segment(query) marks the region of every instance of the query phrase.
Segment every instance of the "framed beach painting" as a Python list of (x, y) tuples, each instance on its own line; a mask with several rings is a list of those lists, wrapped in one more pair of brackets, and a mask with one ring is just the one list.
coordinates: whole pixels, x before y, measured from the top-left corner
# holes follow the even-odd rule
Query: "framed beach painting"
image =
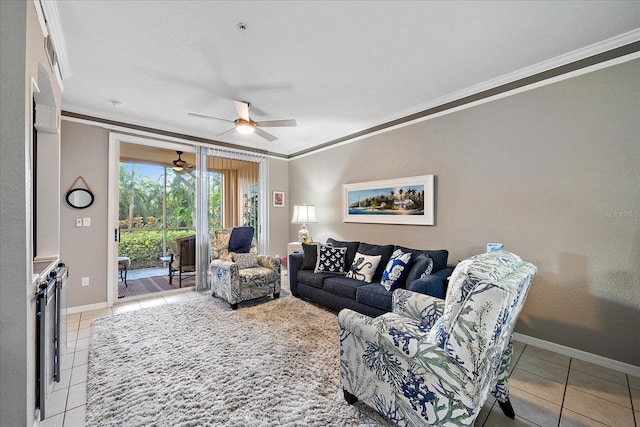
[(343, 222), (423, 225), (434, 225), (434, 175), (424, 175), (412, 177), (357, 183), (343, 185), (344, 191), (343, 207), (344, 215)]

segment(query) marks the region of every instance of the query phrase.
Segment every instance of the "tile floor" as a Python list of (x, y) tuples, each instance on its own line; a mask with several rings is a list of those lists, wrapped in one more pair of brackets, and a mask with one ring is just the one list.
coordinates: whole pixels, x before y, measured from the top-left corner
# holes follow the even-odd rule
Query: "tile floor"
[[(586, 426), (608, 426), (623, 427), (640, 425), (640, 378), (628, 375), (563, 355), (516, 342), (510, 382), (510, 395), (516, 414), (516, 420), (507, 419), (491, 397), (485, 405), (475, 423), (476, 427), (524, 426), (561, 427)], [(68, 316), (68, 344), (64, 358), (61, 379), (52, 394), (48, 418), (39, 424), (43, 427), (57, 426), (82, 427), (85, 423), (86, 393), (89, 342), (94, 320), (99, 317), (117, 315), (123, 312), (170, 303), (187, 298), (201, 297), (202, 293), (185, 290), (133, 301), (123, 301), (109, 309), (90, 311)]]

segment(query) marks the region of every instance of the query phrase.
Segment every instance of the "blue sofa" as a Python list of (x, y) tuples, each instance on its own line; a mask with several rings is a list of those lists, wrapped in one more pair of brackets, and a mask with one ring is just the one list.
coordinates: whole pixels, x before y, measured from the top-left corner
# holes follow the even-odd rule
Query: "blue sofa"
[[(393, 290), (387, 290), (380, 282), (387, 263), (395, 250), (399, 249), (403, 252), (411, 252), (413, 261), (408, 267), (408, 272), (399, 287), (416, 292), (444, 299), (446, 291), (446, 281), (453, 271), (453, 267), (447, 266), (448, 250), (425, 250), (413, 249), (395, 245), (374, 245), (361, 242), (347, 242), (328, 239), (327, 245), (346, 248), (345, 265), (347, 270), (351, 265), (357, 252), (362, 254), (382, 256), (370, 284), (339, 273), (314, 272), (316, 259), (316, 245), (303, 245), (304, 252), (289, 254), (288, 268), (290, 289), (294, 296), (312, 301), (337, 312), (345, 307), (374, 318), (391, 310)], [(431, 274), (423, 274), (428, 264), (432, 264)], [(424, 258), (430, 259), (425, 266)]]

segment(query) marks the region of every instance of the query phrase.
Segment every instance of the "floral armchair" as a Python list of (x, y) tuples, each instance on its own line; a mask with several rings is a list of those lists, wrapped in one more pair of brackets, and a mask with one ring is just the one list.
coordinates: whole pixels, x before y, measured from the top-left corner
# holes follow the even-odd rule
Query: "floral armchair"
[(446, 301), (400, 288), (393, 293), (392, 311), (376, 318), (371, 318), (347, 309), (340, 311), (338, 319), (340, 327), (340, 360), (341, 383), (347, 401), (352, 404), (359, 399), (400, 426), (432, 425), (443, 426), (472, 426), (489, 393), (497, 399), (505, 415), (513, 419), (515, 415), (509, 399), (508, 370), (512, 353), (512, 333), (537, 269), (533, 264), (522, 261), (518, 256), (505, 251), (498, 251), (475, 256), (459, 263), (451, 276)]
[(270, 295), (277, 299), (280, 295), (281, 283), (281, 259), (264, 255), (259, 255), (255, 235), (252, 239), (249, 251), (245, 253), (236, 253), (228, 250), (233, 229), (222, 229), (213, 233), (211, 237), (211, 261), (210, 265), (211, 281), (211, 296), (222, 298), (230, 304), (232, 309), (237, 309), (240, 302), (255, 299)]

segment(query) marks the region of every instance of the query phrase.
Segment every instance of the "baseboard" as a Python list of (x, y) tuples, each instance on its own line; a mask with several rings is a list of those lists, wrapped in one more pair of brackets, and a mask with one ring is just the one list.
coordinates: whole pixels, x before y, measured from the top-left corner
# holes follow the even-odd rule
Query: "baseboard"
[(533, 337), (518, 333), (513, 333), (513, 339), (522, 343), (528, 344), (578, 359), (607, 368), (623, 372), (630, 375), (640, 377), (640, 367), (583, 351)]
[(105, 302), (101, 302), (103, 303), (97, 303), (88, 305), (73, 307), (67, 309), (67, 313), (68, 315), (72, 314), (81, 313), (80, 312), (96, 310), (107, 308), (107, 303)]

